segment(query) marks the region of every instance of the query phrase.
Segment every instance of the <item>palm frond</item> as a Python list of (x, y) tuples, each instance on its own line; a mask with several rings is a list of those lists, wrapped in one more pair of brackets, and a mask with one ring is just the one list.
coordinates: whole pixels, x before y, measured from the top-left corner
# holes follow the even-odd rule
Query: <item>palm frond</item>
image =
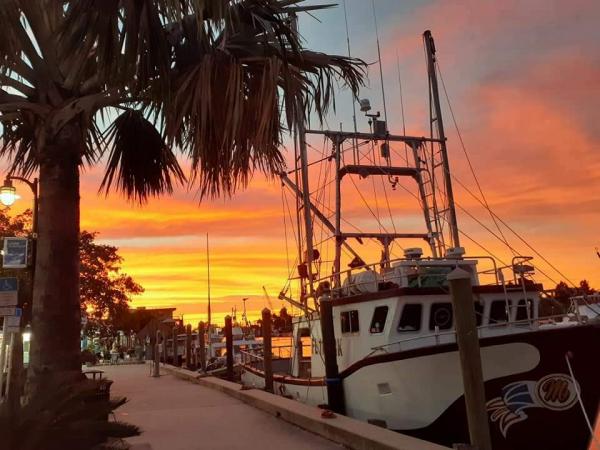
[(36, 119), (32, 113), (22, 112), (13, 115), (5, 114), (0, 115), (0, 124), (3, 129), (2, 138), (0, 142), (0, 156), (5, 157), (11, 161), (8, 172), (12, 174), (28, 177), (37, 170), (38, 164), (38, 153), (35, 145), (35, 133)]
[(107, 130), (105, 139), (112, 147), (108, 161), (105, 175), (100, 188), (107, 194), (113, 185), (130, 199), (143, 203), (149, 196), (157, 196), (164, 192), (172, 192), (174, 182), (185, 182), (185, 177), (172, 151), (166, 145), (157, 129), (138, 111), (128, 110), (119, 116)]
[[(356, 93), (365, 78), (365, 64), (359, 60), (303, 50), (298, 35), (289, 20), (288, 11), (297, 1), (246, 1), (231, 3), (225, 20), (217, 27), (198, 27), (194, 21), (183, 21), (178, 32), (179, 39), (175, 45), (175, 65), (176, 73), (171, 82), (171, 91), (168, 102), (162, 102), (156, 94), (160, 106), (154, 108), (165, 116), (167, 142), (184, 150), (192, 161), (192, 182), (197, 183), (201, 196), (229, 195), (246, 185), (254, 170), (260, 170), (268, 174), (278, 173), (283, 167), (283, 158), (278, 149), (284, 127), (279, 119), (284, 114), (288, 130), (292, 129), (301, 121), (305, 120), (309, 110), (314, 109), (321, 121), (331, 106), (335, 107), (334, 96), (336, 80), (341, 79), (344, 86)], [(293, 6), (295, 12), (304, 7)]]
[(169, 50), (161, 15), (154, 0), (125, 1), (121, 0), (78, 0), (68, 2), (61, 35), (61, 45), (64, 53), (74, 55), (71, 62), (71, 70), (69, 86), (77, 86), (84, 81), (85, 68), (91, 62), (100, 72), (100, 77), (104, 82), (100, 85), (126, 86), (130, 89), (145, 86), (150, 79), (158, 78), (164, 83), (168, 82), (170, 66)]
[[(89, 164), (97, 162), (106, 151), (110, 151), (106, 174), (99, 190), (107, 192), (112, 186), (138, 201), (172, 189), (173, 182), (185, 179), (171, 148), (181, 149), (192, 161), (192, 181), (202, 196), (229, 195), (246, 185), (256, 170), (272, 175), (282, 169), (285, 160), (279, 150), (283, 133), (296, 127), (313, 109), (321, 121), (335, 102), (335, 92), (338, 83), (356, 93), (364, 81), (366, 64), (359, 60), (307, 51), (295, 27), (293, 17), (298, 13), (321, 9), (331, 5), (305, 5), (302, 0), (64, 0), (38, 0), (44, 8), (38, 8), (29, 0), (2, 0), (0, 23), (6, 30), (0, 43), (0, 81), (23, 95), (0, 90), (0, 121), (8, 126), (1, 136), (0, 153), (12, 158), (11, 170), (29, 173), (36, 170), (39, 154), (65, 125), (74, 123), (81, 133), (81, 159)], [(104, 134), (99, 131), (97, 122), (103, 110), (116, 106), (139, 109), (138, 113), (128, 112), (120, 116)], [(151, 117), (162, 122), (157, 128), (143, 117)]]

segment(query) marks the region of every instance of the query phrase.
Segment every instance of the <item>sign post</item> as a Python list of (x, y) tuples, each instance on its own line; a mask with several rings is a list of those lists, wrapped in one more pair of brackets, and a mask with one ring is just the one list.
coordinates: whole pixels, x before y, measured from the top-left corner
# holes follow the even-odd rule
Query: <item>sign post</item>
[(0, 346), (0, 399), (4, 394), (1, 387), (4, 385), (4, 377), (6, 365), (6, 358), (7, 338), (10, 332), (12, 338), (15, 332), (20, 333), (20, 321), (22, 310), (17, 307), (18, 303), (18, 282), (17, 278), (12, 277), (10, 278), (0, 278), (0, 314), (3, 318), (2, 342)]

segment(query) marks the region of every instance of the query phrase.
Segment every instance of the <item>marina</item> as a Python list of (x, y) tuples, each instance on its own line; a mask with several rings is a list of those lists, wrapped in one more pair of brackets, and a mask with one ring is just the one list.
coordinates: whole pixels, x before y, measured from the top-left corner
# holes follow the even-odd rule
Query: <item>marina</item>
[(600, 3), (586, 0), (567, 5), (557, 0), (519, 2), (347, 0), (328, 5), (315, 0), (112, 0), (92, 1), (8, 0), (0, 11), (0, 155), (4, 177), (0, 199), (0, 450), (192, 450), (199, 449), (502, 450), (600, 450), (600, 367), (595, 361), (600, 342), (600, 208), (600, 136), (595, 105), (600, 104), (600, 52), (597, 20)]

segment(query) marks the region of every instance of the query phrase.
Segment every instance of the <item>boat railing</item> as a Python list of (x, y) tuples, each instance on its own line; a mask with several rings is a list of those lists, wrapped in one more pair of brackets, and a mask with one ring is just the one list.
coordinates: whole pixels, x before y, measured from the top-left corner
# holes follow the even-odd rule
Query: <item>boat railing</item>
[[(257, 368), (262, 368), (264, 360), (264, 346), (259, 344), (248, 350), (240, 350), (241, 360), (242, 364)], [(272, 359), (274, 360), (291, 359), (294, 355), (299, 353), (299, 345), (289, 344), (287, 345), (282, 345), (272, 346), (271, 351)], [(312, 344), (302, 343), (302, 355), (309, 356), (311, 352), (307, 352), (303, 349), (307, 348), (312, 351)]]
[[(542, 325), (564, 322), (565, 317), (571, 322), (574, 318), (576, 323), (580, 324), (584, 322), (580, 316), (565, 314), (546, 316), (536, 319), (528, 319), (494, 323), (483, 325), (477, 327), (478, 333), (478, 337), (481, 338), (481, 331), (488, 329), (496, 329), (503, 327), (515, 326), (521, 328), (527, 326), (534, 329)], [(410, 337), (397, 341), (376, 346), (371, 348), (371, 352), (366, 357), (368, 357), (379, 351), (383, 351), (387, 352), (387, 348), (394, 346), (399, 346), (398, 351), (402, 350), (402, 344), (415, 341), (435, 338), (435, 345), (452, 343), (446, 340), (442, 341), (441, 337), (448, 336), (456, 337), (456, 330), (450, 330), (441, 332), (438, 331), (430, 334)]]
[[(346, 287), (341, 285), (343, 278), (350, 279), (357, 273), (369, 271), (383, 275), (383, 281), (387, 281), (394, 277), (392, 263), (396, 263), (406, 261), (413, 263), (417, 266), (426, 266), (429, 262), (444, 261), (448, 262), (456, 260), (456, 265), (460, 265), (460, 261), (471, 260), (484, 260), (490, 263), (487, 267), (476, 272), (477, 276), (484, 275), (491, 278), (491, 282), (484, 284), (491, 285), (504, 285), (504, 277), (501, 272), (505, 269), (510, 269), (514, 271), (515, 267), (531, 260), (531, 256), (519, 256), (513, 259), (512, 264), (508, 264), (499, 266), (493, 257), (485, 255), (481, 256), (476, 255), (472, 256), (466, 256), (460, 259), (452, 260), (448, 258), (444, 258), (422, 257), (417, 259), (404, 257), (391, 259), (387, 261), (360, 265), (323, 277), (315, 279), (315, 285), (324, 282), (329, 282), (334, 294), (340, 294)], [(431, 280), (440, 279), (432, 284), (444, 287), (446, 281), (447, 273), (422, 273), (418, 271), (414, 274), (415, 278), (414, 283), (418, 288), (427, 284), (427, 279), (431, 285)], [(336, 285), (339, 279), (340, 286)]]
[(258, 354), (254, 351), (240, 350), (240, 354), (241, 360), (242, 365), (248, 366), (260, 369), (264, 368), (263, 367), (264, 362), (264, 358), (262, 355)]

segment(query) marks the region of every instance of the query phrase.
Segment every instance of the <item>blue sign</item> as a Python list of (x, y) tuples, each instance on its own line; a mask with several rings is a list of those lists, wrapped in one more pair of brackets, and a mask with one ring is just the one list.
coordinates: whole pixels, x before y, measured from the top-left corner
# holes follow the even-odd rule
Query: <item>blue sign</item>
[(18, 288), (18, 282), (17, 278), (13, 277), (9, 277), (11, 278), (0, 278), (0, 292), (5, 292), (14, 291), (16, 292)]
[(3, 261), (3, 268), (27, 268), (28, 243), (28, 238), (7, 237), (4, 238)]

